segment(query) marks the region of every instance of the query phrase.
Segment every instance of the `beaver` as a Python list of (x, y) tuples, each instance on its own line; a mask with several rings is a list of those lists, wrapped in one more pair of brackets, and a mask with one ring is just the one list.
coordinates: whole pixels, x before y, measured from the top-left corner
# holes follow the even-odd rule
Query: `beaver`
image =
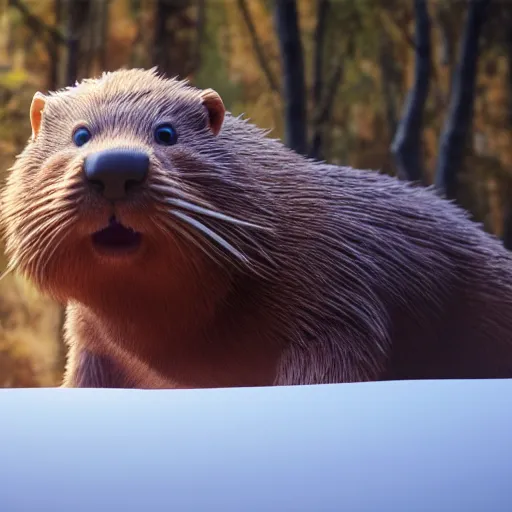
[(63, 387), (189, 388), (312, 384), (404, 379), (491, 378), (512, 377), (512, 257), (498, 239), (488, 234), (455, 204), (438, 196), (432, 188), (420, 187), (374, 171), (331, 165), (299, 155), (246, 119), (227, 113), (219, 93), (160, 75), (156, 69), (123, 69), (85, 80), (55, 93), (35, 93), (30, 109), (32, 136), (10, 170), (1, 198), (4, 235), (9, 267), (22, 273), (43, 292), (67, 305), (65, 331), (69, 352)]

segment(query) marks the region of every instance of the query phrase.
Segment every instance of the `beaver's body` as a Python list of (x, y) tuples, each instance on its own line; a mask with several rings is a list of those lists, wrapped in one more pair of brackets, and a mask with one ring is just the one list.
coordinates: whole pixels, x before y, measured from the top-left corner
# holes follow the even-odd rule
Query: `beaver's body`
[[(250, 124), (225, 114), (219, 97), (211, 91), (202, 91), (137, 70), (113, 73), (41, 101), (43, 123), (39, 131), (37, 100), (31, 116), (35, 135), (15, 165), (3, 196), (7, 249), (12, 263), (46, 291), (68, 303), (67, 336), (71, 349), (66, 380), (68, 386), (193, 387), (319, 383), (387, 379), (512, 377), (512, 258), (499, 241), (485, 233), (458, 208), (429, 191), (376, 173), (337, 167), (304, 159)], [(117, 165), (126, 174), (124, 195), (110, 166), (106, 176), (104, 162), (127, 157), (119, 151), (132, 151), (141, 163)], [(90, 134), (80, 141), (73, 128), (87, 126)], [(138, 239), (132, 239), (120, 224), (136, 230)], [(113, 216), (112, 227), (98, 234)], [(145, 159), (149, 161), (147, 172), (141, 177)], [(119, 250), (111, 251), (115, 237)]]

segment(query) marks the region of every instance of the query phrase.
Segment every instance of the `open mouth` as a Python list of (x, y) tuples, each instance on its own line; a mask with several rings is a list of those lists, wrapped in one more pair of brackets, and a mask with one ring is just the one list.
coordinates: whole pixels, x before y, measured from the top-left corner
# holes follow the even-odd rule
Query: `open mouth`
[(140, 246), (142, 237), (141, 234), (128, 227), (124, 226), (113, 216), (109, 222), (108, 226), (101, 230), (96, 232), (92, 236), (92, 242), (95, 249), (102, 253), (115, 254), (122, 254), (131, 253), (137, 250)]

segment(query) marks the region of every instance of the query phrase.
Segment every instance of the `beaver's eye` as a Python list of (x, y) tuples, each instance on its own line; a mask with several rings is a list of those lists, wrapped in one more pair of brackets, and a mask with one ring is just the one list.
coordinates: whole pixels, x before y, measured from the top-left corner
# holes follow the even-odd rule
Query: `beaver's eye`
[(157, 143), (163, 145), (167, 145), (167, 146), (175, 144), (177, 141), (177, 134), (174, 128), (169, 124), (163, 124), (158, 126), (157, 126), (154, 133), (154, 137)]
[(79, 127), (74, 131), (73, 136), (73, 141), (75, 145), (79, 147), (85, 144), (91, 139), (92, 135), (89, 129), (85, 127)]

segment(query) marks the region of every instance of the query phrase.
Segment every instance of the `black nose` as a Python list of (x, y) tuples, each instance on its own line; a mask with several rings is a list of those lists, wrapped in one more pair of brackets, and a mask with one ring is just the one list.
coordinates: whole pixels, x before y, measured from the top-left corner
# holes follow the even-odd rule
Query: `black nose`
[(128, 191), (140, 184), (144, 181), (147, 175), (149, 167), (149, 158), (147, 154), (141, 151), (125, 149), (112, 149), (93, 153), (87, 156), (84, 163), (85, 176), (90, 183), (98, 187), (104, 197), (109, 200), (115, 200), (124, 198)]

